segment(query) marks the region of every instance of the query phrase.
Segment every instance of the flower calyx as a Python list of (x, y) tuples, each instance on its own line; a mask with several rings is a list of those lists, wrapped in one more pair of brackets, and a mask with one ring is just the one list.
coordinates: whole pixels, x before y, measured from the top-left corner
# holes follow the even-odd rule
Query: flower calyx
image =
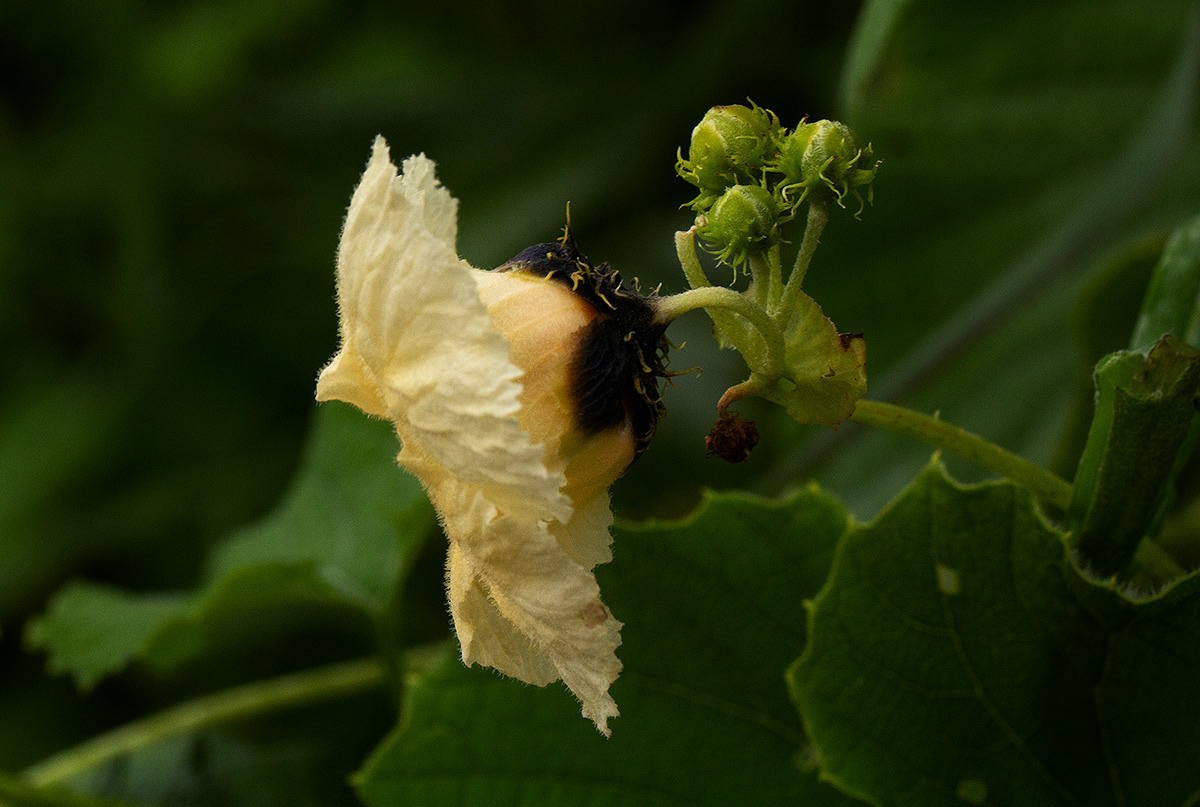
[(666, 325), (656, 321), (656, 294), (644, 295), (625, 281), (609, 263), (594, 264), (578, 249), (568, 224), (560, 241), (531, 245), (498, 268), (496, 272), (523, 272), (560, 283), (596, 310), (596, 315), (578, 337), (579, 344), (569, 374), (570, 393), (577, 427), (585, 433), (598, 433), (630, 417), (636, 442), (635, 459), (646, 450), (665, 411), (659, 381), (669, 376), (665, 366), (669, 344), (665, 336)]

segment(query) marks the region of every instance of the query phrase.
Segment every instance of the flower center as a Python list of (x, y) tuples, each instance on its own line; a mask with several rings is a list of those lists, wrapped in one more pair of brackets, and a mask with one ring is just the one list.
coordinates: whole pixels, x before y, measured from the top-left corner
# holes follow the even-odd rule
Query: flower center
[[(575, 372), (591, 363), (579, 361), (590, 341), (585, 338), (599, 315), (594, 307), (562, 284), (518, 270), (502, 272), (476, 272), (474, 277), (493, 329), (510, 341), (510, 360), (523, 371), (518, 420), (535, 443), (543, 443), (547, 468), (562, 471), (567, 481), (563, 491), (577, 505), (605, 489), (620, 476), (637, 455), (631, 419), (624, 407), (616, 422), (596, 431), (581, 415)], [(621, 389), (608, 391), (620, 401)]]

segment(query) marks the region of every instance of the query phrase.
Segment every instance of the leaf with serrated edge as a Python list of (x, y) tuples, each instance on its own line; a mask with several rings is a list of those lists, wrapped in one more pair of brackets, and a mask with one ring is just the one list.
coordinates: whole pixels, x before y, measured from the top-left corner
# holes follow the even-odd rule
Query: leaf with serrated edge
[(698, 514), (683, 522), (618, 528), (613, 562), (599, 573), (612, 611), (626, 622), (620, 653), (626, 670), (613, 689), (623, 708), (607, 741), (578, 722), (575, 707), (565, 689), (532, 689), (480, 669), (465, 670), (454, 658), (410, 686), (407, 718), (358, 776), (359, 793), (369, 805), (571, 805), (582, 803), (680, 805), (772, 804), (845, 805), (853, 803), (796, 766), (805, 742), (787, 698), (783, 675), (790, 658), (804, 643), (802, 599), (815, 593), (826, 574), (833, 546), (848, 521), (840, 503), (810, 488), (779, 504), (743, 495), (711, 494)]
[(839, 546), (827, 584), (811, 606), (808, 647), (790, 674), (793, 693), (827, 778), (875, 804), (960, 805), (964, 802), (1035, 805), (1182, 804), (1200, 785), (1193, 754), (1200, 741), (1200, 690), (1193, 684), (1200, 657), (1200, 606), (1194, 577), (1154, 601), (1135, 603), (1116, 591), (1084, 581), (1069, 561), (1059, 532), (1044, 522), (1029, 494), (1007, 483), (959, 487), (936, 462), (871, 524), (851, 529)]

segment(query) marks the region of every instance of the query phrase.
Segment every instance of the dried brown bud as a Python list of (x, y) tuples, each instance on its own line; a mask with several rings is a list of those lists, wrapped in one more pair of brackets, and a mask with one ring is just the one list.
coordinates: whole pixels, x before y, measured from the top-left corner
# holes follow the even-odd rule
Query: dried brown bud
[(759, 434), (754, 421), (742, 419), (735, 413), (727, 411), (722, 413), (705, 439), (708, 456), (716, 456), (730, 463), (739, 463), (748, 459), (752, 450), (759, 441)]

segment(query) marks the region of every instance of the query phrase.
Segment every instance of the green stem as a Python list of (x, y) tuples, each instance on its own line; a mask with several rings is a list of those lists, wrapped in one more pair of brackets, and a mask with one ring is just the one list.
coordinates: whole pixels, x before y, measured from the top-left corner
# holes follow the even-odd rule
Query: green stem
[(752, 282), (751, 289), (753, 296), (753, 300), (760, 308), (767, 309), (770, 287), (770, 266), (766, 255), (763, 251), (749, 255), (748, 262), (750, 267)]
[(972, 433), (936, 418), (903, 407), (871, 400), (859, 400), (850, 420), (917, 438), (936, 447), (952, 452), (1025, 488), (1040, 498), (1064, 510), (1068, 508), (1072, 500), (1073, 485), (1058, 476)]
[(772, 378), (778, 378), (784, 370), (784, 341), (781, 332), (767, 313), (748, 298), (730, 288), (707, 286), (660, 298), (657, 302), (658, 309), (655, 321), (661, 324), (669, 323), (684, 313), (703, 308), (713, 308), (730, 310), (747, 320), (762, 335), (767, 351), (766, 359), (761, 370), (762, 375)]
[(780, 252), (780, 245), (776, 244), (768, 251), (769, 275), (769, 286), (766, 309), (769, 312), (776, 310), (782, 299), (783, 291), (782, 270)]
[(675, 239), (677, 254), (681, 265), (690, 286), (694, 289), (712, 286), (700, 262), (695, 250), (695, 226), (689, 230), (676, 232)]
[(762, 378), (756, 374), (752, 373), (751, 377), (745, 381), (731, 387), (727, 389), (718, 402), (717, 410), (719, 415), (724, 416), (729, 406), (734, 402), (759, 395), (763, 392), (767, 385), (763, 383)]
[(767, 250), (754, 252), (748, 256), (748, 263), (751, 271), (753, 300), (758, 306), (768, 312), (773, 311), (779, 304), (783, 293), (782, 272), (780, 256), (780, 248), (777, 244)]
[(804, 233), (799, 251), (783, 292), (782, 301), (779, 307), (772, 310), (773, 315), (786, 319), (794, 309), (801, 291), (802, 284), (818, 244), (820, 236), (828, 221), (828, 208), (824, 203), (810, 203)]
[(115, 758), (179, 735), (217, 724), (324, 700), (336, 699), (383, 686), (388, 679), (386, 666), (377, 658), (367, 658), (245, 685), (185, 702), (93, 738), (30, 767), (22, 774), (25, 781), (36, 787), (64, 783)]

